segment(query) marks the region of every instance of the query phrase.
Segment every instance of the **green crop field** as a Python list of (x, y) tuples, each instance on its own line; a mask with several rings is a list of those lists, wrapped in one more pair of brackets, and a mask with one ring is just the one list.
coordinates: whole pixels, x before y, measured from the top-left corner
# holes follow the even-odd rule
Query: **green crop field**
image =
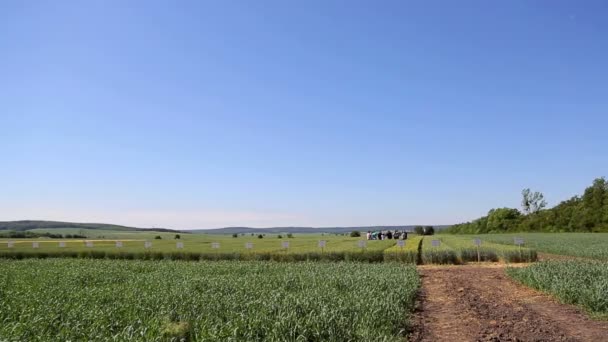
[(493, 234), (481, 235), (480, 237), (485, 241), (512, 245), (514, 237), (519, 237), (523, 238), (526, 246), (534, 249), (540, 252), (555, 254), (589, 258), (600, 260), (608, 260), (608, 233), (520, 233), (518, 234)]
[(409, 318), (419, 281), (415, 267), (401, 264), (321, 263), (225, 262), (143, 261), (119, 260), (49, 259), (0, 260), (0, 340), (12, 341), (87, 340), (158, 341), (176, 340), (215, 341), (402, 341), (409, 328)]
[[(259, 239), (257, 235), (240, 235), (236, 238), (229, 235), (182, 234), (180, 239), (175, 239), (175, 234), (167, 233), (145, 233), (97, 231), (90, 239), (0, 239), (0, 257), (19, 259), (29, 257), (68, 257), (130, 259), (215, 260), (245, 260), (308, 261), (322, 260), (337, 261), (347, 260), (372, 262), (395, 261), (410, 263), (439, 264), (457, 264), (477, 261), (477, 249), (473, 242), (474, 236), (453, 235), (421, 236), (411, 235), (403, 247), (397, 245), (397, 240), (376, 240), (366, 241), (361, 237), (352, 237), (330, 234), (302, 234), (289, 238), (269, 234)], [(491, 242), (497, 236), (482, 236), (483, 242), (479, 250), (480, 261), (529, 262), (536, 260), (536, 250), (529, 248)], [(432, 240), (440, 240), (440, 246), (433, 246)], [(506, 237), (500, 241), (512, 241), (512, 237)], [(325, 241), (324, 248), (319, 245), (319, 241)], [(116, 246), (117, 241), (122, 243), (121, 247)], [(162, 239), (154, 239), (157, 235)], [(145, 243), (151, 244), (146, 248)]]
[(506, 270), (510, 276), (526, 285), (553, 295), (564, 303), (580, 305), (593, 315), (601, 318), (608, 319), (608, 266), (605, 262), (591, 261), (570, 260), (568, 261), (550, 261), (537, 263), (525, 268), (510, 268)]
[(458, 259), (461, 263), (480, 260), (481, 261), (496, 261), (501, 260), (504, 262), (532, 262), (537, 260), (537, 255), (535, 250), (529, 248), (512, 245), (499, 244), (490, 242), (480, 238), (481, 242), (479, 247), (475, 245), (474, 240), (480, 237), (455, 235), (441, 235), (434, 239), (439, 239), (446, 245), (456, 251)]

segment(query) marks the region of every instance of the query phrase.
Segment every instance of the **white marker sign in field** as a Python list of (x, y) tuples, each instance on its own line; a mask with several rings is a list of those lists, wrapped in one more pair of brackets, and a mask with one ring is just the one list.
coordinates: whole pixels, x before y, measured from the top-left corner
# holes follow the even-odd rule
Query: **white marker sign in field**
[(248, 241), (245, 245), (245, 248), (248, 249), (252, 249), (253, 247), (253, 243), (249, 242)]
[(7, 247), (9, 248), (13, 248), (14, 246), (14, 242), (12, 241), (8, 241), (7, 243)]
[(35, 249), (39, 248), (39, 242), (33, 242), (32, 244), (32, 248), (36, 248)]
[(212, 242), (214, 243), (211, 243), (211, 247), (214, 249), (219, 249), (220, 247), (220, 243), (216, 242)]
[(151, 248), (152, 246), (152, 242), (147, 241), (144, 243), (144, 247), (147, 249)]
[(179, 249), (183, 249), (184, 247), (184, 243), (182, 242), (177, 242), (176, 244), (176, 248)]
[(358, 243), (358, 247), (362, 248), (366, 248), (366, 241), (364, 240), (359, 240)]
[(318, 243), (318, 247), (321, 248), (325, 248), (326, 246), (326, 241), (324, 240), (320, 240)]
[(524, 242), (523, 238), (519, 238), (518, 237), (514, 238), (514, 242), (516, 246), (517, 245), (520, 246), (524, 244)]
[(440, 245), (440, 240), (432, 240), (431, 243), (433, 247), (439, 247)]
[(397, 246), (402, 247), (404, 247), (405, 243), (405, 241), (403, 240), (397, 240)]
[(289, 247), (289, 241), (283, 241), (282, 244), (281, 243), (283, 249), (288, 249)]
[(61, 248), (65, 248), (66, 246), (65, 242), (59, 242), (59, 247)]
[(478, 238), (477, 238), (473, 240), (475, 246), (480, 246), (481, 244), (481, 240)]
[(90, 248), (94, 246), (93, 242), (91, 241), (86, 241), (85, 243), (86, 247), (89, 247)]
[(115, 245), (117, 249), (118, 248), (122, 248), (123, 246), (123, 242), (121, 241), (116, 241)]

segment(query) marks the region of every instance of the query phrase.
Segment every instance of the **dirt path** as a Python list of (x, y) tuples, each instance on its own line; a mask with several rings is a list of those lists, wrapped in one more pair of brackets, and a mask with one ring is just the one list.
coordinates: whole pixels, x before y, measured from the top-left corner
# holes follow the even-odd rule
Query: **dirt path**
[(423, 285), (422, 292), (415, 318), (415, 329), (409, 340), (413, 341), (608, 341), (608, 322), (593, 321), (575, 307), (558, 303), (547, 296), (510, 280), (504, 273), (504, 267), (490, 266), (464, 265), (466, 266), (430, 267), (420, 267)]

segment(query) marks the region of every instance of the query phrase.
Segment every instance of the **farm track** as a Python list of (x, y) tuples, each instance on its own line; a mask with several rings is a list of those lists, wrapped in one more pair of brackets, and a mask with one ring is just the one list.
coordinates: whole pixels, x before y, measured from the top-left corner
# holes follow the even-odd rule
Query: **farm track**
[(414, 330), (410, 337), (410, 341), (606, 341), (608, 337), (608, 322), (594, 321), (576, 307), (562, 304), (541, 293), (514, 282), (504, 272), (505, 265), (498, 264), (488, 265), (441, 266), (419, 267), (422, 280), (422, 289), (414, 320)]

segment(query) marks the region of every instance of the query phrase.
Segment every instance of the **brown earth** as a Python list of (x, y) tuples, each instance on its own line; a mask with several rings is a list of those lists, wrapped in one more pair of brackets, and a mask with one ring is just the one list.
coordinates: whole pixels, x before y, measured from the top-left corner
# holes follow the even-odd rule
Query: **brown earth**
[(504, 265), (477, 265), (430, 267), (423, 266), (419, 268), (422, 279), (422, 289), (414, 319), (414, 330), (410, 337), (410, 341), (595, 341), (608, 341), (608, 322), (593, 320), (576, 307), (559, 303), (548, 296), (512, 281), (504, 272)]

